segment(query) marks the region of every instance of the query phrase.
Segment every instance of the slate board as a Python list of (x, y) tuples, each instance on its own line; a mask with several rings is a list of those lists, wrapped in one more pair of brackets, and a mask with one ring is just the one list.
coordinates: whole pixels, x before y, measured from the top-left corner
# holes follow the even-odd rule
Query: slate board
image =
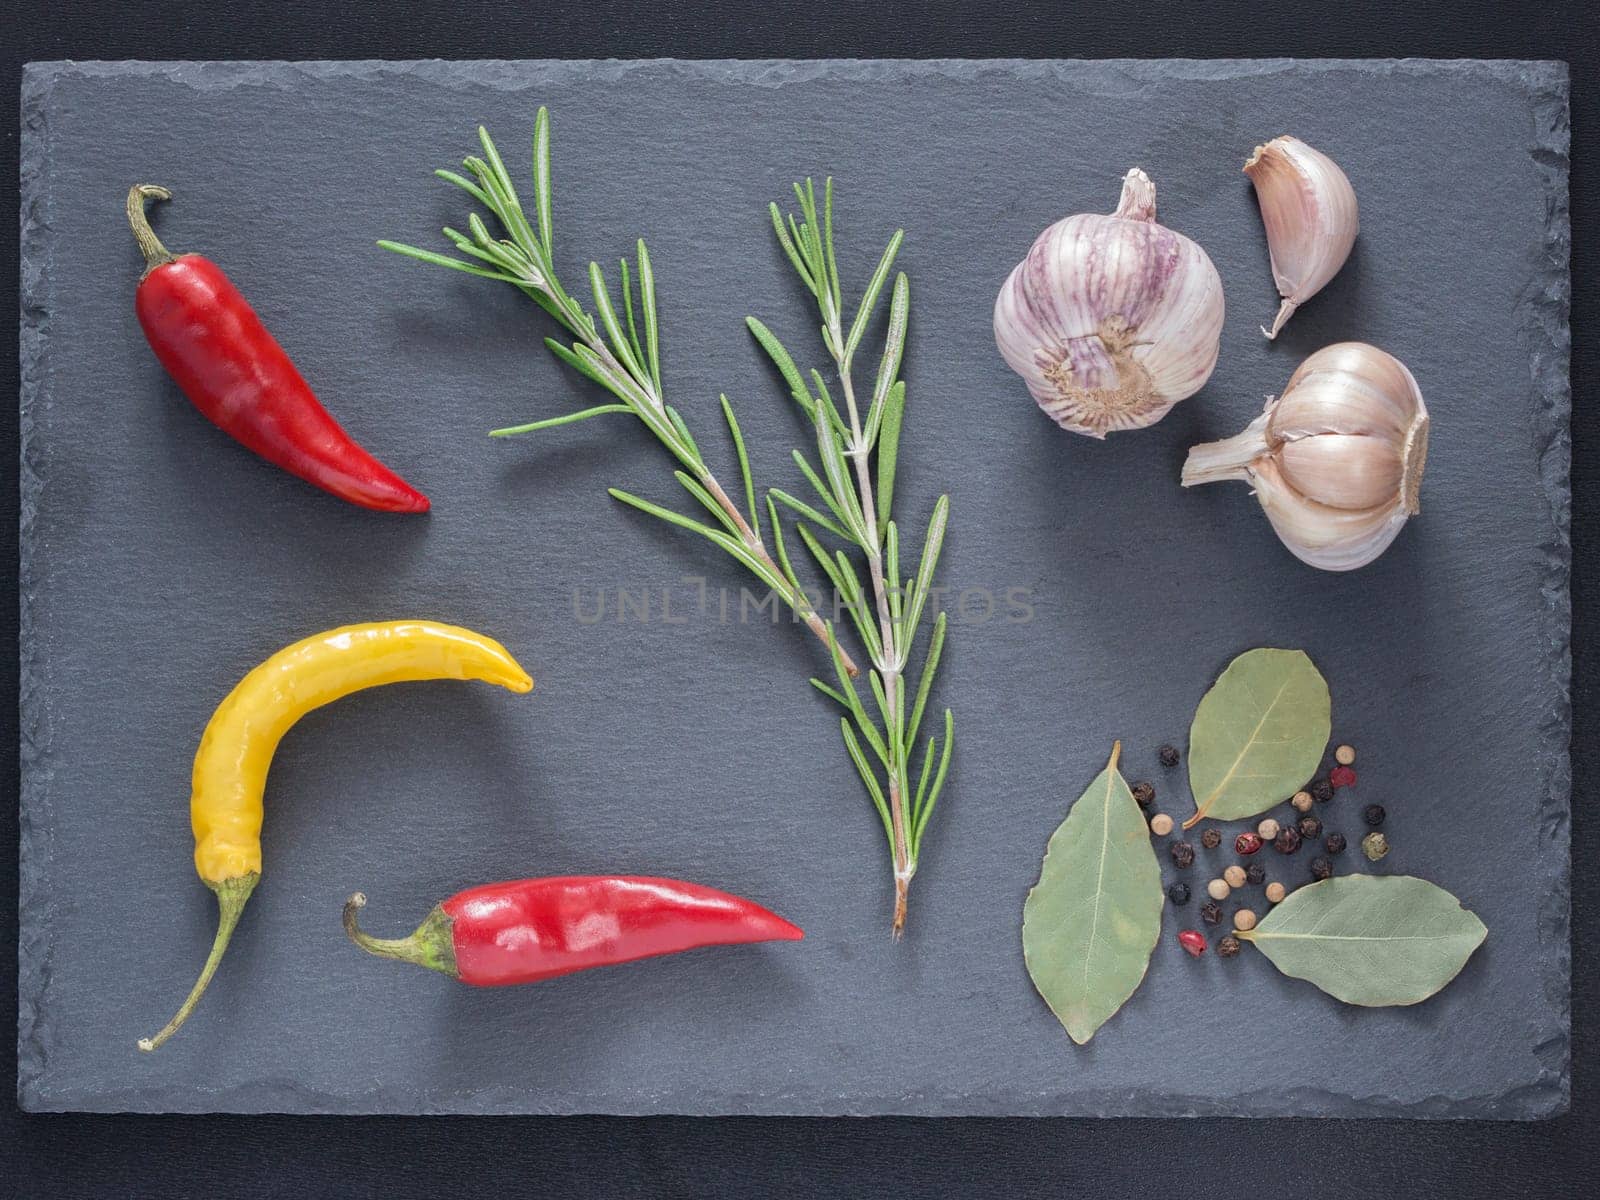
[[(1568, 689), (1567, 70), (1548, 62), (1077, 62), (40, 64), (23, 84), (22, 817), (19, 1096), (24, 1108), (152, 1111), (1545, 1116), (1568, 1097)], [(570, 280), (648, 237), (661, 286), (667, 385), (717, 464), (716, 393), (734, 397), (764, 484), (795, 487), (787, 449), (804, 438), (740, 321), (753, 311), (814, 361), (813, 321), (769, 236), (764, 205), (807, 171), (837, 175), (841, 265), (857, 285), (898, 223), (914, 295), (899, 511), (905, 521), (948, 488), (954, 513), (944, 575), (955, 611), (939, 699), (957, 709), (961, 747), (898, 946), (887, 937), (888, 875), (873, 816), (838, 745), (834, 713), (803, 682), (820, 660), (806, 635), (737, 616), (741, 580), (716, 552), (607, 500), (606, 484), (675, 498), (660, 450), (625, 419), (490, 444), (487, 428), (597, 402), (542, 350), (543, 316), (509, 289), (411, 264), (372, 247), (384, 235), (429, 244), (464, 206), (428, 173), (470, 151), (477, 122), (490, 126), (519, 174), (538, 103), (553, 109), (558, 256)], [(1411, 1010), (1349, 1010), (1254, 958), (1188, 960), (1170, 913), (1145, 986), (1088, 1047), (1074, 1047), (1030, 986), (1019, 955), (1019, 911), (1049, 834), (1119, 736), (1129, 777), (1152, 777), (1168, 810), (1187, 811), (1186, 788), (1153, 761), (1229, 658), (1256, 644), (1305, 646), (1331, 681), (1337, 737), (1360, 746), (1363, 784), (1328, 814), (1354, 841), (1358, 802), (1389, 805), (1390, 871), (1421, 874), (1452, 890), (1489, 925), (1489, 940), (1445, 993)], [(993, 350), (988, 321), (995, 288), (1041, 227), (1070, 211), (1109, 211), (1130, 165), (1154, 175), (1162, 220), (1204, 244), (1225, 279), (1229, 313), (1215, 378), (1155, 429), (1094, 444), (1050, 427)], [(451, 683), (381, 689), (312, 715), (282, 745), (269, 787), (265, 877), (202, 1008), (159, 1055), (135, 1052), (188, 988), (213, 930), (214, 902), (193, 876), (185, 805), (193, 746), (213, 706), (249, 666), (290, 640), (348, 620), (432, 614), (500, 636), (539, 680), (531, 699)], [(1423, 514), (1376, 565), (1347, 577), (1315, 573), (1286, 555), (1242, 486), (1183, 493), (1176, 478), (1187, 445), (1239, 429), (1311, 349), (1350, 337), (1382, 344), (1413, 367), (1435, 419)], [(702, 952), (511, 991), (480, 991), (356, 953), (338, 929), (341, 898), (364, 887), (373, 929), (400, 931), (460, 886), (500, 878), (594, 870), (700, 879), (764, 901), (805, 927), (805, 943)], [(170, 185), (160, 234), (225, 266), (347, 427), (435, 498), (431, 518), (389, 520), (346, 507), (249, 457), (192, 413), (142, 342), (130, 301), (140, 265), (120, 209), (132, 181)], [(1337, 157), (1361, 194), (1364, 227), (1352, 263), (1270, 346), (1256, 329), (1277, 307), (1253, 196), (1238, 167), (1254, 143), (1288, 129)], [(653, 595), (650, 619), (617, 619), (617, 589)], [(1023, 589), (1031, 619), (1007, 619), (1007, 588)], [(1270, 865), (1293, 883), (1307, 856)]]

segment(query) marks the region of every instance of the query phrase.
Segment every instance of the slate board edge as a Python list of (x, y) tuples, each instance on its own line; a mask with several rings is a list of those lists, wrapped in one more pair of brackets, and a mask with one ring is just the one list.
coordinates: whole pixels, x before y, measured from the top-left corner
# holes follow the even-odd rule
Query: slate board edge
[[(57, 77), (120, 74), (132, 66), (198, 88), (293, 82), (297, 76), (332, 77), (357, 72), (419, 74), (445, 84), (466, 75), (474, 85), (526, 89), (530, 66), (546, 77), (616, 80), (638, 70), (665, 69), (716, 79), (774, 86), (803, 81), (825, 71), (867, 78), (996, 70), (1039, 76), (1092, 67), (1138, 78), (1154, 75), (1209, 79), (1282, 71), (1384, 65), (1409, 74), (1467, 73), (1533, 86), (1538, 123), (1528, 147), (1544, 178), (1550, 215), (1544, 283), (1527, 299), (1537, 318), (1530, 342), (1537, 402), (1531, 425), (1551, 527), (1541, 588), (1551, 702), (1540, 729), (1553, 754), (1542, 772), (1541, 816), (1552, 852), (1538, 864), (1550, 884), (1539, 921), (1543, 941), (1556, 943), (1545, 964), (1545, 990), (1560, 1019), (1562, 1035), (1541, 1047), (1542, 1070), (1536, 1080), (1502, 1097), (1492, 1113), (1500, 1119), (1540, 1119), (1566, 1112), (1570, 1099), (1570, 741), (1571, 719), (1570, 475), (1569, 74), (1566, 63), (1541, 60), (1318, 59), (1120, 60), (699, 60), (605, 60), (158, 62), (55, 61), (26, 64), (21, 88), (21, 225), (19, 618), (20, 744), (19, 976), (38, 978), (43, 995), (50, 988), (50, 897), (43, 869), (50, 856), (48, 668), (34, 646), (34, 548), (29, 537), (43, 483), (34, 470), (33, 413), (47, 399), (45, 359), (52, 291), (47, 257), (49, 150), (47, 99)], [(1224, 1101), (1140, 1097), (1132, 1108), (1127, 1096), (1079, 1097), (1071, 1108), (1040, 1108), (1036, 1115), (1280, 1116), (1286, 1101), (1327, 1115), (1453, 1117), (1462, 1098), (1441, 1097), (1397, 1107), (1297, 1088), (1289, 1093), (1258, 1092)], [(82, 1106), (58, 1106), (42, 1087), (49, 1026), (18, 991), (18, 1103), (27, 1111), (83, 1111)], [(688, 1114), (786, 1112), (780, 1096), (762, 1096), (734, 1111), (676, 1104), (672, 1110)], [(899, 1096), (873, 1107), (840, 1107), (835, 1115), (926, 1112), (915, 1097)], [(234, 1105), (214, 1094), (207, 1105), (166, 1111), (273, 1112), (273, 1106)], [(417, 1113), (469, 1111), (453, 1096), (438, 1109), (419, 1105)], [(659, 1112), (662, 1097), (641, 1097), (637, 1112)], [(336, 1103), (327, 1112), (365, 1112), (358, 1104)], [(612, 1102), (593, 1110), (627, 1114), (629, 1107)], [(586, 1112), (577, 1099), (562, 1112)], [(111, 1103), (94, 1111), (130, 1111)]]
[(1529, 339), (1537, 406), (1533, 419), (1543, 487), (1552, 523), (1540, 593), (1549, 599), (1544, 614), (1546, 642), (1545, 667), (1551, 682), (1551, 702), (1541, 729), (1550, 752), (1544, 772), (1541, 818), (1549, 834), (1549, 851), (1538, 863), (1549, 887), (1538, 925), (1551, 952), (1545, 959), (1545, 988), (1562, 1030), (1560, 1038), (1539, 1048), (1553, 1094), (1542, 1115), (1553, 1116), (1569, 1109), (1571, 1086), (1571, 946), (1570, 941), (1571, 821), (1571, 545), (1570, 220), (1570, 121), (1568, 73), (1564, 68), (1542, 82), (1534, 101), (1537, 123), (1530, 151), (1544, 180), (1550, 211), (1543, 287), (1530, 298), (1535, 317)]
[(35, 577), (32, 531), (42, 482), (35, 471), (34, 411), (45, 399), (45, 352), (49, 331), (51, 272), (40, 265), (46, 245), (49, 159), (45, 107), (54, 71), (29, 69), (24, 72), (21, 91), (19, 304), (20, 309), (19, 480), (19, 886), (17, 1078), (18, 1103), (24, 1110), (39, 1107), (37, 1083), (44, 1073), (48, 1032), (40, 1011), (22, 992), (20, 979), (37, 978), (41, 999), (50, 986), (50, 899), (45, 867), (50, 851), (48, 667), (34, 640), (34, 596), (29, 584)]

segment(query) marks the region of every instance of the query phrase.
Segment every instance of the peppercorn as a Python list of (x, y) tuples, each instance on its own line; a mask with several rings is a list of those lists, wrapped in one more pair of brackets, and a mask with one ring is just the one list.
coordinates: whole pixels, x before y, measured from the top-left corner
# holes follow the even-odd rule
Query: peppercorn
[(1239, 834), (1234, 843), (1235, 852), (1243, 856), (1254, 855), (1262, 846), (1262, 838), (1257, 834), (1249, 832)]
[(1184, 930), (1179, 933), (1178, 938), (1181, 946), (1193, 957), (1197, 958), (1204, 953), (1207, 945), (1206, 939), (1203, 934), (1195, 930)]
[(1276, 837), (1281, 825), (1274, 818), (1264, 818), (1258, 825), (1256, 831), (1263, 842), (1270, 842)]
[(1218, 903), (1208, 900), (1202, 904), (1199, 911), (1202, 918), (1207, 924), (1215, 925), (1220, 923), (1223, 914), (1221, 907)]
[(1152, 804), (1155, 798), (1155, 789), (1151, 783), (1141, 780), (1133, 784), (1131, 788), (1132, 795), (1141, 808), (1148, 809)]
[(1342, 853), (1346, 847), (1346, 840), (1343, 834), (1338, 832), (1330, 832), (1324, 840), (1324, 846), (1327, 853), (1335, 855)]
[(1357, 781), (1357, 774), (1351, 766), (1337, 766), (1330, 771), (1329, 776), (1330, 786), (1336, 789), (1355, 785)]
[(1292, 826), (1286, 826), (1280, 829), (1273, 843), (1274, 849), (1283, 854), (1292, 854), (1298, 851), (1302, 842), (1299, 832)]
[(1309, 790), (1316, 801), (1324, 803), (1332, 800), (1334, 793), (1334, 788), (1328, 780), (1322, 779), (1314, 782)]
[(1356, 750), (1348, 744), (1342, 744), (1335, 749), (1335, 759), (1338, 764), (1348, 766), (1354, 763), (1356, 759)]
[(1303, 790), (1295, 793), (1291, 800), (1291, 804), (1296, 811), (1303, 813), (1310, 811), (1314, 802), (1310, 792)]
[(1226, 958), (1236, 957), (1240, 953), (1241, 945), (1239, 939), (1232, 934), (1228, 934), (1219, 940), (1215, 951), (1219, 957)]
[(1314, 816), (1307, 816), (1300, 819), (1296, 825), (1297, 830), (1303, 840), (1310, 841), (1320, 837), (1322, 832), (1322, 822)]
[(1156, 813), (1149, 821), (1151, 832), (1157, 836), (1165, 836), (1173, 831), (1174, 823), (1170, 815), (1162, 813)]
[(1170, 848), (1170, 855), (1174, 865), (1180, 869), (1186, 869), (1193, 865), (1195, 857), (1194, 847), (1190, 842), (1180, 841), (1172, 844)]
[(1234, 929), (1241, 931), (1248, 931), (1254, 929), (1257, 923), (1257, 915), (1250, 909), (1240, 909), (1235, 912), (1233, 919)]
[(1180, 759), (1180, 754), (1176, 747), (1169, 744), (1165, 744), (1160, 747), (1158, 754), (1161, 765), (1165, 768), (1172, 769), (1178, 766)]
[(1201, 839), (1202, 846), (1208, 850), (1215, 849), (1220, 845), (1222, 836), (1220, 830), (1213, 826), (1209, 826), (1202, 832)]
[(1246, 880), (1251, 885), (1258, 886), (1264, 883), (1266, 879), (1265, 867), (1259, 862), (1253, 862), (1246, 868)]
[(1223, 877), (1225, 882), (1232, 888), (1239, 888), (1244, 886), (1246, 882), (1246, 873), (1243, 868), (1237, 865), (1231, 865), (1225, 869)]
[(1326, 880), (1332, 876), (1333, 870), (1331, 862), (1325, 857), (1318, 857), (1313, 859), (1310, 865), (1310, 872), (1313, 878), (1318, 881)]
[(1385, 809), (1380, 804), (1370, 804), (1363, 811), (1363, 819), (1369, 827), (1378, 827), (1382, 825), (1386, 817)]
[(1167, 896), (1173, 905), (1184, 905), (1188, 903), (1191, 897), (1190, 888), (1186, 883), (1179, 881), (1170, 885), (1167, 890)]
[(1361, 844), (1363, 852), (1370, 861), (1376, 862), (1389, 852), (1390, 847), (1385, 836), (1380, 832), (1373, 832), (1364, 837)]
[(1285, 886), (1280, 882), (1276, 881), (1266, 886), (1265, 895), (1268, 901), (1274, 904), (1281, 902), (1287, 894)]
[(1225, 879), (1217, 878), (1208, 882), (1207, 887), (1208, 895), (1214, 900), (1219, 901), (1227, 898), (1231, 891), (1231, 887)]

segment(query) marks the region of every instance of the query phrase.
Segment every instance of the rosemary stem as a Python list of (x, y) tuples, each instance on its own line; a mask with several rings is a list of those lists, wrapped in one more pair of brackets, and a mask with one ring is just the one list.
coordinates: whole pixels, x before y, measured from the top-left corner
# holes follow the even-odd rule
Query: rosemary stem
[[(699, 474), (701, 483), (735, 524), (746, 547), (771, 569), (778, 578), (784, 578), (784, 573), (768, 552), (764, 542), (749, 524), (742, 512), (731, 499), (710, 470), (703, 468)], [(791, 594), (787, 599), (796, 612), (802, 612), (806, 625), (826, 645), (836, 646), (848, 676), (853, 679), (859, 675), (859, 668), (842, 644), (837, 642), (821, 619), (812, 609), (803, 594)]]
[(901, 936), (906, 919), (908, 885), (916, 870), (911, 854), (905, 808), (903, 715), (900, 697), (903, 656), (898, 645), (899, 630), (893, 618), (883, 566), (883, 554), (872, 481), (848, 355), (843, 350), (844, 343), (838, 315), (830, 307), (829, 324), (835, 364), (847, 408), (852, 442), (850, 457), (854, 465), (867, 540), (864, 546), (877, 608), (882, 655), (876, 665), (883, 683), (889, 736), (888, 797), (891, 824), (895, 893), (892, 927), (894, 937)]

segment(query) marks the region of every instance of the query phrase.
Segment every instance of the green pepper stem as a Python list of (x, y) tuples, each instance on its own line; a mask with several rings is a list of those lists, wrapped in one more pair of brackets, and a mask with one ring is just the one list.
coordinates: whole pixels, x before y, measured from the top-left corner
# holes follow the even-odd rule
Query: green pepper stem
[(211, 885), (217, 896), (219, 908), (219, 924), (212, 948), (199, 977), (185, 1001), (167, 1025), (155, 1037), (139, 1039), (138, 1046), (141, 1051), (150, 1052), (161, 1046), (181, 1027), (201, 999), (223, 956), (246, 903), (260, 879), (258, 871), (227, 879)]
[(418, 965), (458, 978), (450, 918), (440, 906), (435, 906), (411, 935), (397, 939), (374, 938), (360, 929), (356, 915), (367, 902), (364, 893), (356, 892), (349, 897), (343, 909), (343, 926), (351, 941), (370, 954)]
[(158, 266), (175, 261), (176, 257), (167, 249), (154, 232), (145, 213), (145, 205), (148, 200), (170, 200), (172, 195), (169, 190), (158, 185), (137, 184), (129, 189), (126, 202), (127, 218), (146, 263), (146, 274)]

